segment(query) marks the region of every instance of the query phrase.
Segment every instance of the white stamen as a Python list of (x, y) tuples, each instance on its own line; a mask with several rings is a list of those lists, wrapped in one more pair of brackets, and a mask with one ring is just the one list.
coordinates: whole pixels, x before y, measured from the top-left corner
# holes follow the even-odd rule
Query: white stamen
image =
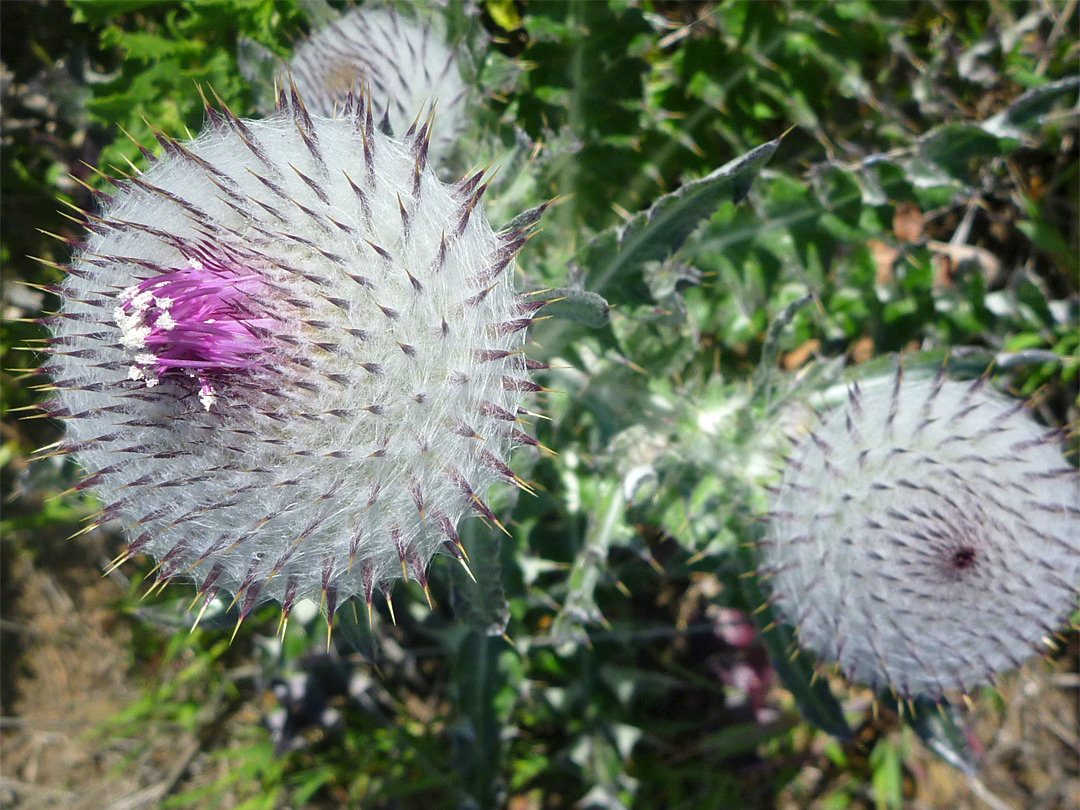
[(217, 397), (212, 388), (208, 385), (204, 383), (201, 389), (199, 396), (200, 402), (204, 405), (205, 410), (209, 411), (212, 405), (217, 401)]
[(133, 314), (136, 312), (141, 313), (148, 309), (154, 299), (153, 293), (148, 290), (140, 293), (130, 300)]
[(152, 330), (150, 326), (138, 325), (121, 324), (121, 342), (124, 347), (133, 350), (144, 348), (146, 343), (146, 338)]
[(165, 331), (171, 330), (176, 327), (176, 322), (167, 311), (160, 311), (155, 322), (155, 327)]

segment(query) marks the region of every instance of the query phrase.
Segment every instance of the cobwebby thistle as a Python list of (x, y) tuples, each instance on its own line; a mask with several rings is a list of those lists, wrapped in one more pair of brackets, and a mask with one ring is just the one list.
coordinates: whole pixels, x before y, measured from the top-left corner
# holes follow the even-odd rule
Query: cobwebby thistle
[(1060, 435), (1037, 425), (1021, 401), (1007, 399), (991, 389), (984, 377), (970, 384), (947, 380), (943, 371), (934, 378), (906, 382), (899, 371), (894, 382), (865, 390), (853, 386), (845, 404), (825, 413), (791, 453), (773, 501), (761, 568), (782, 616), (797, 629), (798, 644), (825, 663), (834, 663), (849, 680), (910, 698), (919, 695), (938, 700), (953, 689), (964, 693), (1023, 663), (1075, 607), (1080, 578), (1080, 480), (1060, 452)]
[(350, 94), (334, 119), (308, 114), (295, 91), (282, 88), (276, 112), (264, 121), (244, 120), (206, 105), (207, 126), (198, 138), (185, 144), (157, 133), (164, 154), (146, 172), (118, 181), (100, 216), (87, 215), (88, 236), (60, 290), (63, 308), (54, 318), (49, 363), (56, 398), (45, 409), (66, 423), (67, 435), (55, 452), (74, 453), (104, 506), (93, 525), (118, 518), (131, 542), (120, 561), (140, 552), (156, 558), (158, 583), (182, 576), (194, 579), (206, 606), (219, 591), (233, 595), (243, 618), (257, 603), (277, 599), (287, 614), (299, 597), (321, 599), (330, 620), (342, 601), (358, 593), (370, 607), (373, 592), (411, 575), (427, 589), (425, 566), (442, 549), (465, 563), (455, 527), (469, 513), (499, 525), (483, 498), (498, 480), (525, 486), (506, 464), (515, 445), (536, 443), (519, 425), (523, 399), (539, 389), (530, 372), (543, 366), (522, 355), (526, 330), (541, 303), (514, 293), (514, 258), (527, 240), (527, 227), (494, 232), (483, 215), (484, 171), (444, 186), (426, 164), (431, 116), (396, 140), (377, 131), (367, 99)]
[(287, 67), (304, 102), (312, 112), (328, 116), (341, 107), (353, 86), (364, 80), (370, 91), (376, 124), (385, 123), (394, 134), (404, 133), (419, 108), (437, 98), (440, 111), (430, 134), (429, 159), (437, 164), (451, 152), (466, 123), (465, 109), (470, 90), (462, 75), (464, 54), (447, 42), (445, 26), (437, 13), (427, 13), (422, 20), (389, 7), (366, 5), (351, 10), (298, 44)]

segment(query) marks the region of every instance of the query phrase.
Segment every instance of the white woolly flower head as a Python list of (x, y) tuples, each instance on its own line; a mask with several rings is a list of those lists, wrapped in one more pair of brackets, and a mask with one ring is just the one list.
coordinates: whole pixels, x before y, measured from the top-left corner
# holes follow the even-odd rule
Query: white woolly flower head
[(953, 689), (966, 693), (1001, 672), (1019, 667), (1041, 640), (1054, 633), (1075, 603), (1080, 581), (1080, 479), (1061, 454), (1058, 436), (1035, 423), (1022, 401), (1006, 400), (981, 379), (972, 384), (937, 378), (906, 382), (899, 371), (894, 384), (851, 389), (846, 403), (825, 413), (790, 454), (773, 504), (761, 568), (782, 616), (797, 628), (799, 645), (838, 667), (850, 680), (909, 697), (923, 695), (936, 699)]
[(437, 164), (450, 154), (465, 126), (469, 87), (462, 75), (466, 56), (448, 42), (445, 24), (437, 13), (424, 14), (422, 19), (389, 6), (367, 4), (351, 10), (298, 44), (287, 69), (310, 110), (326, 116), (341, 108), (351, 89), (365, 83), (370, 91), (376, 123), (384, 122), (395, 135), (405, 132), (425, 105), (437, 104), (438, 111), (431, 134), (430, 159)]
[(277, 112), (264, 121), (242, 120), (207, 108), (208, 124), (198, 139), (184, 144), (158, 134), (165, 155), (145, 172), (120, 182), (100, 216), (88, 216), (89, 236), (61, 290), (64, 305), (55, 322), (49, 366), (57, 393), (49, 411), (67, 424), (62, 452), (74, 452), (105, 507), (97, 523), (118, 518), (131, 541), (125, 556), (143, 552), (158, 560), (157, 578), (193, 577), (208, 604), (219, 589), (237, 596), (243, 616), (263, 600), (278, 600), (287, 612), (299, 597), (322, 598), (329, 612), (356, 593), (370, 605), (373, 590), (412, 575), (426, 587), (425, 566), (442, 549), (462, 560), (456, 525), (470, 513), (498, 523), (483, 500), (493, 481), (522, 484), (506, 464), (514, 445), (537, 443), (518, 426), (524, 397), (539, 389), (529, 372), (541, 366), (520, 353), (536, 303), (513, 291), (514, 257), (527, 239), (524, 228), (493, 232), (479, 205), (486, 186), (480, 173), (445, 186), (426, 165), (429, 131), (424, 125), (398, 141), (379, 132), (367, 101), (350, 95), (335, 120), (308, 114), (295, 93), (282, 92)]

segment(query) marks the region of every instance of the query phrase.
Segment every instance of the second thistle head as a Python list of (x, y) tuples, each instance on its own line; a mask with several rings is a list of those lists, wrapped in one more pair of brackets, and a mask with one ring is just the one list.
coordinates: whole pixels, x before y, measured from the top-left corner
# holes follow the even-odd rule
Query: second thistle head
[(967, 384), (938, 377), (906, 382), (899, 371), (893, 383), (865, 389), (853, 386), (845, 403), (825, 413), (790, 454), (772, 506), (762, 568), (782, 616), (797, 628), (799, 644), (826, 663), (834, 663), (851, 680), (910, 698), (920, 694), (936, 700), (952, 689), (966, 694), (999, 673), (1019, 667), (1075, 607), (1080, 578), (1080, 480), (1061, 454), (1059, 436), (1038, 425), (1021, 402), (1002, 398), (983, 379)]
[(391, 6), (367, 5), (352, 9), (298, 44), (287, 68), (310, 110), (328, 116), (341, 107), (352, 88), (363, 83), (368, 86), (376, 124), (398, 135), (406, 131), (422, 107), (436, 101), (440, 113), (431, 126), (429, 156), (436, 166), (451, 153), (466, 124), (466, 108), (471, 90), (462, 73), (467, 64), (465, 53), (450, 42), (443, 19), (437, 11), (407, 13)]

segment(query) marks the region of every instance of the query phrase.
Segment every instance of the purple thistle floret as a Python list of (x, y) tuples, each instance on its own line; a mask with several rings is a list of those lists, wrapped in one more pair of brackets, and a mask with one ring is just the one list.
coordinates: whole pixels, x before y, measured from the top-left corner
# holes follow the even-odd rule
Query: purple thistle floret
[(216, 400), (214, 380), (225, 375), (256, 368), (259, 364), (259, 355), (270, 346), (268, 338), (275, 327), (281, 328), (280, 319), (268, 313), (258, 294), (270, 285), (258, 274), (241, 275), (218, 262), (190, 258), (187, 267), (144, 280), (125, 289), (121, 294), (122, 304), (114, 310), (114, 318), (121, 331), (121, 343), (134, 355), (128, 378), (153, 387), (167, 374), (181, 374), (198, 379), (200, 400), (207, 411)]

